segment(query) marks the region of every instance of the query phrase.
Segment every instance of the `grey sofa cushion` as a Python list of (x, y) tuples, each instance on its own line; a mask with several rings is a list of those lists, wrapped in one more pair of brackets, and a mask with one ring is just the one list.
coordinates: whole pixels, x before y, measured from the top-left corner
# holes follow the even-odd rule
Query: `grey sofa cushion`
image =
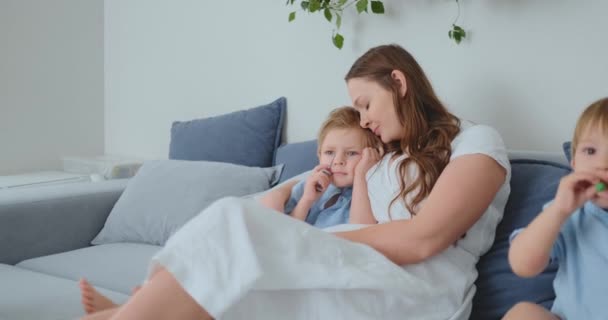
[(145, 278), (150, 258), (162, 247), (144, 244), (126, 243), (117, 243), (90, 247), (39, 258), (30, 259), (17, 264), (18, 267), (50, 275), (77, 281), (81, 278), (85, 278), (95, 285), (126, 294), (130, 294), (133, 287), (141, 285)]
[[(75, 319), (84, 315), (81, 303), (81, 297), (77, 282), (26, 270), (0, 263), (0, 319), (13, 320), (39, 319), (50, 320), (56, 320)], [(115, 302), (122, 303), (128, 299), (127, 295), (104, 289), (99, 287), (101, 293), (106, 295)]]
[(313, 169), (318, 164), (317, 149), (317, 140), (309, 140), (304, 142), (292, 143), (283, 145), (278, 148), (276, 157), (275, 164), (284, 164), (284, 168), (279, 182), (283, 182), (303, 172)]
[(93, 239), (92, 244), (103, 244), (119, 242), (130, 242), (163, 245), (173, 233), (212, 202), (225, 196), (242, 196), (263, 191), (271, 187), (277, 182), (282, 166), (269, 168), (248, 167), (226, 163), (198, 161), (161, 160), (145, 162), (138, 172), (132, 179), (112, 210), (101, 232)]

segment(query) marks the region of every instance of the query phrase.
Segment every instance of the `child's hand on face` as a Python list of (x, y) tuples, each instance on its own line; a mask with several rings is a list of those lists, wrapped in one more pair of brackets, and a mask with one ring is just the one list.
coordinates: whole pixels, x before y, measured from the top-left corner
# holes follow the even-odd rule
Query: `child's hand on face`
[(383, 151), (378, 149), (374, 148), (367, 147), (362, 150), (362, 154), (361, 158), (357, 164), (355, 168), (355, 177), (365, 177), (367, 171), (381, 159), (383, 155)]
[(586, 172), (580, 171), (578, 172), (574, 172), (562, 178), (559, 185), (554, 202), (551, 204), (557, 208), (561, 216), (565, 218), (569, 216), (579, 208), (586, 202), (596, 197), (597, 192), (596, 187), (597, 183), (608, 180), (608, 175), (604, 172), (600, 171), (594, 172)]
[[(323, 171), (329, 172), (326, 165), (320, 165), (322, 164), (316, 166), (311, 174), (307, 179), (304, 189), (302, 200), (313, 202), (318, 200), (331, 182), (331, 176), (324, 172)], [(320, 186), (321, 191), (317, 191), (317, 186)]]

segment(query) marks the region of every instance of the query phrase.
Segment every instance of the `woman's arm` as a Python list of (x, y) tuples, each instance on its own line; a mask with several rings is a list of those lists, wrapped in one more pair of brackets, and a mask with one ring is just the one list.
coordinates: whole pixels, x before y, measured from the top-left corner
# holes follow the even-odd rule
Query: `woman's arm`
[(369, 245), (383, 254), (389, 259), (399, 265), (412, 264), (423, 261), (447, 248), (458, 240), (483, 215), (506, 179), (506, 170), (490, 157), (482, 154), (470, 154), (461, 156), (451, 161), (445, 168), (418, 214), (413, 219), (395, 221), (349, 232), (337, 233), (339, 237)]
[(293, 181), (284, 183), (283, 185), (271, 190), (259, 199), (259, 202), (263, 205), (269, 208), (276, 210), (280, 212), (284, 212), (286, 202), (287, 202), (291, 194), (291, 188), (299, 181), (295, 180)]
[(355, 176), (355, 180), (353, 186), (351, 205), (349, 217), (349, 224), (376, 224), (377, 222), (374, 216), (372, 211), (368, 193), (367, 182), (365, 176)]

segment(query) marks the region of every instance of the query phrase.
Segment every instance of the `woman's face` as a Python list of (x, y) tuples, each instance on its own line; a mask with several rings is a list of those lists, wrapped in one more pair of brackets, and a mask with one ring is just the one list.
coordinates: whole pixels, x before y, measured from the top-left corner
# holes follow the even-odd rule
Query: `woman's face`
[(403, 128), (397, 117), (394, 104), (392, 92), (385, 89), (375, 82), (362, 78), (352, 78), (347, 81), (348, 91), (354, 107), (360, 114), (361, 121), (360, 123), (361, 127), (369, 129), (380, 138), (383, 143), (387, 143), (400, 140), (403, 134)]

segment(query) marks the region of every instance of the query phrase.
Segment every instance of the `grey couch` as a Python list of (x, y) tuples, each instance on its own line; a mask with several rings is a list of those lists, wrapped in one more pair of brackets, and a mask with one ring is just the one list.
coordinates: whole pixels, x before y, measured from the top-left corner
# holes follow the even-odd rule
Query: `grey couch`
[[(113, 180), (104, 182), (71, 184), (61, 186), (32, 188), (27, 190), (0, 192), (0, 319), (72, 319), (83, 315), (77, 283), (78, 279), (85, 277), (98, 288), (117, 302), (125, 302), (132, 288), (143, 281), (149, 259), (160, 247), (146, 244), (120, 243), (92, 246), (90, 242), (102, 228), (109, 213), (127, 184), (127, 180)], [(553, 298), (551, 283), (555, 270), (551, 268), (535, 279), (520, 279), (511, 273), (506, 260), (508, 234), (515, 228), (525, 225), (553, 195), (559, 178), (570, 171), (566, 165), (537, 159), (543, 154), (511, 154), (511, 158), (529, 158), (521, 160), (513, 160), (512, 192), (503, 221), (498, 228), (495, 245), (478, 263), (480, 276), (477, 282), (478, 291), (475, 298), (472, 319), (498, 319), (514, 303), (521, 300), (530, 300), (550, 306)], [(275, 162), (287, 164), (284, 179), (311, 168), (315, 163), (315, 142), (304, 142), (280, 147)], [(560, 156), (551, 159), (563, 163)]]

